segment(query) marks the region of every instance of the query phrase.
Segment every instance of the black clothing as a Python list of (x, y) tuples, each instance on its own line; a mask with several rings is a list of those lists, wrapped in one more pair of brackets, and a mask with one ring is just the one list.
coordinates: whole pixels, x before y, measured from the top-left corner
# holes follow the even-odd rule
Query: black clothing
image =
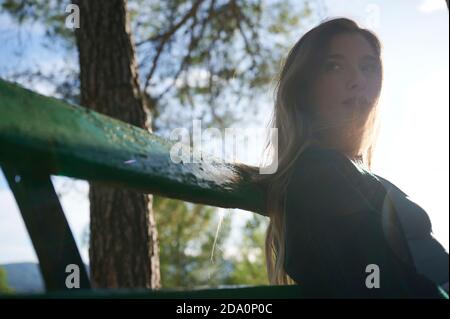
[[(409, 206), (403, 206), (401, 216), (397, 211), (399, 202), (408, 201), (405, 195), (386, 180), (369, 172), (339, 152), (312, 144), (296, 160), (286, 193), (285, 220), (285, 269), (288, 275), (307, 290), (323, 292), (321, 297), (402, 298), (443, 298), (442, 292), (438, 288), (438, 283), (426, 276), (426, 271), (419, 272), (417, 263), (422, 265), (437, 263), (441, 272), (440, 279), (448, 282), (448, 253), (431, 237), (431, 224), (424, 210), (414, 210)], [(422, 240), (421, 247), (435, 247), (438, 257), (424, 261), (411, 253), (411, 240)], [(367, 288), (373, 284), (374, 267), (379, 267), (379, 288)], [(388, 197), (386, 187), (394, 187), (396, 196), (403, 195), (393, 203), (390, 188)]]

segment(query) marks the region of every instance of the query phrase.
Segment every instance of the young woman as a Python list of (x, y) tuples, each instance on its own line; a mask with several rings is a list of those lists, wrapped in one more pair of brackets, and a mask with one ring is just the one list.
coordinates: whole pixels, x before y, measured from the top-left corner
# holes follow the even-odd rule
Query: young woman
[(322, 297), (422, 297), (441, 298), (445, 293), (441, 287), (448, 289), (448, 254), (431, 235), (431, 224), (426, 212), (413, 202), (400, 190), (386, 180), (370, 172), (378, 124), (378, 101), (382, 85), (383, 73), (380, 42), (374, 34), (348, 19), (339, 18), (324, 22), (308, 32), (296, 43), (287, 56), (278, 81), (272, 126), (278, 129), (278, 169), (276, 173), (257, 177), (267, 190), (267, 213), (270, 219), (266, 240), (266, 254), (268, 275), (272, 284), (300, 284), (311, 295)]

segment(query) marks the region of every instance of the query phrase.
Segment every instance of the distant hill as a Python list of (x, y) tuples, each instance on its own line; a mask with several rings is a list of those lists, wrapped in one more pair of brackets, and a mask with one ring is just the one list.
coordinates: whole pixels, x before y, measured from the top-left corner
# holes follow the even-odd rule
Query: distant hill
[(0, 267), (4, 269), (6, 273), (8, 286), (13, 289), (17, 293), (33, 293), (44, 292), (45, 288), (38, 264), (36, 263), (12, 263), (10, 264), (0, 265)]

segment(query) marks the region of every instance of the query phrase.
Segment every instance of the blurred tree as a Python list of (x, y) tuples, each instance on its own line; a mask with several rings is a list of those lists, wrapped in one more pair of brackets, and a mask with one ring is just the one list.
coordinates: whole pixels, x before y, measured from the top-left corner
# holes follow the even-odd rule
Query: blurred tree
[[(80, 27), (76, 29), (76, 44), (78, 52), (80, 73), (80, 103), (94, 110), (147, 130), (151, 131), (151, 124), (147, 123), (146, 109), (154, 107), (141, 94), (134, 45), (130, 30), (129, 19), (125, 0), (94, 1), (88, 0), (78, 0), (73, 2), (79, 7)], [(89, 250), (91, 278), (94, 287), (116, 288), (133, 287), (160, 288), (159, 251), (156, 226), (152, 206), (152, 196), (129, 190), (116, 188), (96, 182), (90, 182), (89, 194), (90, 210), (90, 246)]]
[[(127, 4), (132, 33), (135, 39), (140, 85), (145, 97), (153, 106), (153, 128), (155, 132), (168, 131), (175, 127), (186, 126), (192, 117), (200, 117), (206, 126), (226, 127), (233, 123), (254, 118), (250, 115), (261, 110), (258, 104), (261, 93), (266, 92), (278, 70), (282, 57), (288, 48), (303, 30), (303, 23), (314, 17), (310, 0), (170, 0), (166, 1), (144, 0), (129, 0)], [(65, 0), (36, 1), (32, 0), (4, 0), (0, 7), (19, 23), (37, 23), (45, 28), (46, 40), (44, 46), (61, 51), (63, 55), (76, 58), (76, 47), (74, 31), (65, 27), (66, 7), (71, 1)], [(55, 70), (51, 73), (39, 70), (8, 73), (8, 78), (25, 82), (38, 79), (54, 85), (56, 95), (79, 103), (79, 84), (77, 67), (67, 62), (67, 68)]]

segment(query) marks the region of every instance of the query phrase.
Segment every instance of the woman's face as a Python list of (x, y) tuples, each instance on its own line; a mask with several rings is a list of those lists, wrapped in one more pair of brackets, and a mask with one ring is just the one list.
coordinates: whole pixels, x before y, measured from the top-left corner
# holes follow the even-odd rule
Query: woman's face
[(329, 139), (344, 138), (350, 134), (362, 134), (361, 130), (368, 118), (370, 112), (376, 104), (380, 93), (382, 80), (381, 63), (375, 51), (367, 40), (361, 35), (357, 33), (350, 33), (337, 35), (332, 39), (327, 53), (324, 60), (319, 69), (310, 91), (309, 101), (316, 119)]

